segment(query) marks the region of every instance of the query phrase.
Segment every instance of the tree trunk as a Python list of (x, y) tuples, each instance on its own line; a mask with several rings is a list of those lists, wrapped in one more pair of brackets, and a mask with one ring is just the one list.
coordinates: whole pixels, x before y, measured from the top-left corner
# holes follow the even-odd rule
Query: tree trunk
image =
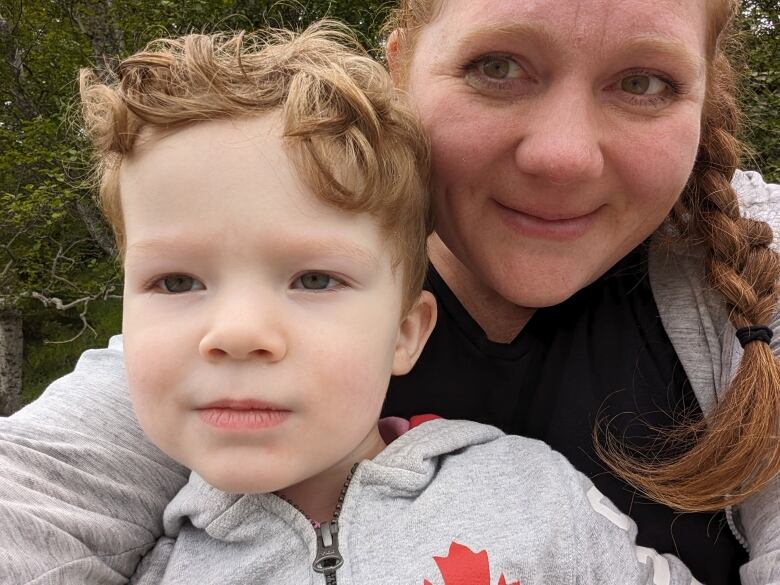
[(0, 312), (0, 416), (7, 416), (11, 414), (21, 406), (22, 374), (23, 345), (22, 322), (21, 316), (17, 311), (6, 310)]

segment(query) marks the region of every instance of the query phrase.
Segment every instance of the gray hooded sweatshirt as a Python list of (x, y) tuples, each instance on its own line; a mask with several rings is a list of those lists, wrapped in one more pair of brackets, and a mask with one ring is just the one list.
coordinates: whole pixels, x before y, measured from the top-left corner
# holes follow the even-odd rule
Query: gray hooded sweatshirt
[[(505, 435), (495, 428), (470, 421), (429, 420), (402, 435), (372, 460), (359, 463), (349, 483), (336, 525), (325, 524), (317, 531), (294, 506), (273, 494), (235, 495), (215, 490), (194, 473), (163, 514), (165, 536), (145, 558), (131, 582), (140, 585), (238, 584), (357, 585), (441, 584), (497, 585), (503, 577), (506, 584), (539, 585), (606, 584), (688, 585), (696, 582), (679, 559), (635, 545), (636, 527), (562, 456), (537, 440)], [(319, 572), (314, 567), (326, 551), (337, 568)]]
[[(146, 439), (133, 414), (124, 373), (121, 338), (115, 337), (107, 348), (85, 352), (73, 372), (51, 384), (42, 397), (11, 417), (0, 420), (0, 585), (118, 585), (127, 583), (141, 559), (163, 535), (163, 511), (188, 480), (189, 472), (166, 456)], [(650, 248), (649, 265), (650, 284), (665, 328), (705, 414), (710, 413), (735, 371), (742, 354), (721, 298), (705, 284), (701, 251), (694, 248), (661, 246), (660, 239)], [(762, 492), (739, 507), (732, 516), (732, 530), (750, 550), (750, 561), (741, 568), (742, 585), (780, 585), (780, 477)], [(737, 173), (733, 181), (746, 215), (769, 222), (775, 233), (775, 249), (780, 235), (780, 186), (766, 184), (757, 173)], [(776, 333), (771, 345), (776, 355), (780, 355), (780, 313), (770, 323)], [(456, 541), (475, 550), (482, 550), (479, 543)], [(432, 555), (447, 556), (438, 544)], [(514, 577), (507, 574), (507, 585)], [(404, 556), (395, 555), (401, 564)], [(468, 480), (459, 487), (468, 488)]]

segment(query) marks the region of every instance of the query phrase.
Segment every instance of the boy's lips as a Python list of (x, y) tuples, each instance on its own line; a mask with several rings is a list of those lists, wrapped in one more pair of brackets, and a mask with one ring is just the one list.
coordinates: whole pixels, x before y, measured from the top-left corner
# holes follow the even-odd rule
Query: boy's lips
[(211, 402), (203, 406), (198, 407), (198, 410), (209, 409), (251, 410), (282, 411), (287, 410), (267, 402), (251, 399), (222, 399)]
[(202, 421), (208, 425), (219, 429), (239, 431), (267, 429), (283, 423), (292, 412), (265, 402), (254, 400), (238, 400), (224, 399), (209, 403), (196, 409)]

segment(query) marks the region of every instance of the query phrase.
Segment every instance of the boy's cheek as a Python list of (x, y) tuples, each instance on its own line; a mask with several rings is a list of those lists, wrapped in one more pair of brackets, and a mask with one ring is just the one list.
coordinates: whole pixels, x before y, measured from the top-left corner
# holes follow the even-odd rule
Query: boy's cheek
[(160, 354), (154, 351), (146, 351), (137, 337), (131, 335), (126, 339), (124, 348), (125, 358), (125, 365), (130, 393), (134, 408), (139, 419), (144, 417), (144, 410), (150, 409), (150, 403), (155, 395), (160, 398), (158, 390), (164, 386), (164, 371), (160, 369)]
[(132, 405), (137, 419), (144, 432), (154, 443), (171, 457), (179, 457), (178, 439), (180, 434), (177, 430), (181, 428), (180, 412), (177, 407), (175, 371), (181, 369), (176, 367), (175, 357), (164, 351), (164, 344), (155, 343), (152, 337), (132, 334), (124, 343), (125, 363)]
[(175, 324), (151, 315), (131, 312), (125, 312), (125, 319), (123, 323), (123, 336), (125, 365), (131, 397), (137, 410), (150, 402), (153, 409), (155, 400), (159, 403), (164, 397), (167, 389), (174, 390), (177, 370), (180, 377), (185, 366), (181, 359), (185, 341), (177, 333)]

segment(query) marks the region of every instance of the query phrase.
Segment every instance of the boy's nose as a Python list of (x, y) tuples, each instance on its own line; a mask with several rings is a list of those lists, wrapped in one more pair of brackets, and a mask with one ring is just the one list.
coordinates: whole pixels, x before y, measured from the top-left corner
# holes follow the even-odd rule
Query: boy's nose
[(256, 306), (250, 309), (242, 310), (238, 307), (228, 311), (219, 311), (209, 329), (201, 339), (199, 350), (202, 357), (210, 361), (227, 359), (240, 360), (255, 359), (271, 362), (276, 362), (284, 358), (287, 352), (287, 344), (283, 329), (278, 317), (269, 310), (262, 310)]

